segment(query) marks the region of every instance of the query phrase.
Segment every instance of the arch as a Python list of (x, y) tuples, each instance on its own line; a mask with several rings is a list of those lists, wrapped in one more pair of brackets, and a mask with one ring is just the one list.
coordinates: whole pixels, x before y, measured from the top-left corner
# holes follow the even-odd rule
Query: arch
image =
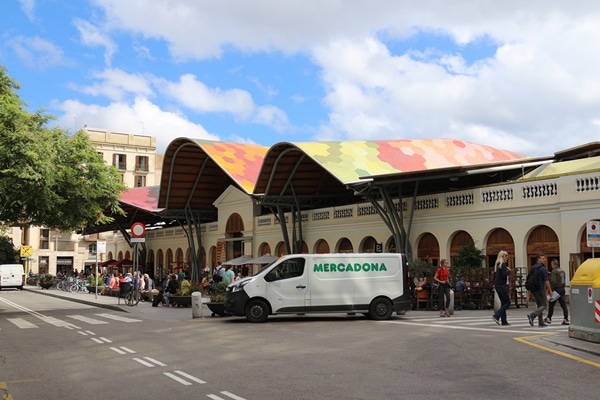
[(258, 250), (258, 255), (259, 257), (266, 254), (271, 254), (271, 249), (269, 244), (265, 242), (264, 242), (260, 244)]
[(469, 244), (474, 244), (474, 241), (471, 235), (465, 231), (461, 230), (456, 232), (453, 236), (451, 240), (450, 247), (450, 258), (457, 256), (460, 249)]
[(515, 252), (515, 246), (513, 237), (505, 228), (497, 228), (489, 233), (485, 249), (487, 264), (490, 269), (490, 273), (493, 273), (494, 264), (495, 264), (498, 253), (502, 250), (508, 251), (509, 257), (508, 263), (510, 268), (514, 268)]
[(330, 248), (328, 242), (324, 239), (320, 239), (316, 242), (315, 247), (315, 253), (318, 254), (325, 254), (330, 253)]
[(110, 252), (108, 252), (107, 256), (107, 260), (112, 260), (113, 258), (113, 254), (111, 250)]
[(244, 227), (244, 223), (242, 217), (237, 213), (232, 213), (227, 220), (225, 229), (225, 233), (229, 234), (233, 234), (245, 231)]
[(216, 266), (217, 262), (217, 247), (215, 246), (211, 246), (209, 251), (210, 263), (210, 267), (213, 268)]
[(166, 256), (165, 265), (166, 269), (170, 274), (173, 270), (173, 263), (174, 259), (173, 256), (173, 252), (171, 248), (168, 248), (166, 252)]
[(123, 260), (123, 253), (124, 252), (120, 251), (119, 250), (118, 255), (117, 261), (119, 261)]
[(359, 248), (359, 252), (369, 253), (373, 253), (375, 252), (375, 248), (378, 242), (377, 243), (376, 239), (371, 236), (366, 236), (363, 240)]
[(558, 237), (552, 228), (546, 225), (540, 225), (532, 229), (527, 239), (527, 254), (529, 262), (529, 266), (535, 264), (537, 254), (545, 254), (547, 259), (555, 258), (560, 259), (560, 245)]
[(155, 279), (156, 275), (156, 266), (154, 262), (155, 258), (155, 254), (153, 249), (149, 249), (147, 254), (146, 261), (147, 270), (151, 276), (152, 279)]
[(419, 260), (423, 260), (427, 262), (429, 266), (439, 265), (440, 253), (440, 248), (439, 243), (436, 237), (431, 233), (427, 232), (421, 236), (418, 240), (417, 249), (417, 257)]
[(284, 242), (281, 241), (276, 245), (275, 250), (275, 255), (279, 257), (280, 257), (287, 254), (286, 248)]
[(177, 248), (175, 252), (175, 257), (174, 261), (176, 267), (173, 269), (178, 271), (184, 269), (184, 254), (182, 249), (181, 248)]
[(337, 248), (337, 252), (342, 253), (353, 253), (353, 246), (351, 242), (348, 238), (343, 237), (338, 241)]
[(131, 260), (132, 258), (129, 251), (126, 251), (125, 254), (124, 258), (127, 259)]
[(301, 254), (309, 254), (308, 247), (305, 241), (302, 241), (301, 250)]
[(397, 250), (395, 239), (393, 236), (390, 236), (386, 242), (384, 251), (391, 253), (395, 253), (397, 252), (396, 248)]

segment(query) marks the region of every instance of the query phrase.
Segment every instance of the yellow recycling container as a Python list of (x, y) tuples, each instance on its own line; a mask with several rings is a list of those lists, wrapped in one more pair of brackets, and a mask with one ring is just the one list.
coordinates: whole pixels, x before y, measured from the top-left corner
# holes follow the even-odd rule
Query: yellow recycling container
[(569, 328), (569, 337), (575, 338), (597, 343), (600, 343), (600, 258), (596, 258), (587, 260), (579, 266), (571, 280), (570, 298), (571, 318), (571, 322)]

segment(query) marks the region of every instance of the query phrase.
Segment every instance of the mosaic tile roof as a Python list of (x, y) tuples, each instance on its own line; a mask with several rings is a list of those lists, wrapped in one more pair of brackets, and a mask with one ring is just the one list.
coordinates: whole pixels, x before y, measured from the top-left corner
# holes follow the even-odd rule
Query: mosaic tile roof
[(252, 193), (260, 172), (266, 154), (269, 148), (265, 146), (224, 142), (219, 142), (200, 140), (194, 140), (222, 169), (248, 193)]
[(342, 182), (353, 182), (362, 177), (407, 172), (413, 172), (452, 167), (478, 165), (529, 158), (525, 155), (488, 146), (452, 139), (411, 140), (398, 140), (358, 141), (326, 142), (302, 142), (289, 144), (299, 148)]

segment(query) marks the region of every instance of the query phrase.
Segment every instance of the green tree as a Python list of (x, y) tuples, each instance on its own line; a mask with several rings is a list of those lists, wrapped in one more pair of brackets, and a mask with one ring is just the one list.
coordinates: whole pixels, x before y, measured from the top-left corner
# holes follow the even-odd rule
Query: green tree
[(0, 236), (0, 264), (9, 264), (18, 262), (18, 252), (15, 248), (12, 239), (8, 237), (4, 236)]
[(453, 260), (454, 264), (452, 270), (455, 278), (459, 278), (460, 276), (464, 276), (469, 270), (482, 267), (482, 261), (484, 257), (482, 249), (478, 249), (472, 242), (459, 249), (457, 256)]
[(40, 111), (30, 113), (25, 109), (25, 105), (16, 92), (21, 86), (7, 74), (5, 67), (0, 67), (0, 221), (12, 226), (42, 226), (63, 231), (70, 231), (111, 221), (104, 211), (117, 214), (123, 213), (119, 205), (120, 193), (127, 188), (120, 182), (118, 171), (112, 166), (106, 165), (84, 132), (80, 131), (71, 137), (61, 128), (47, 128), (48, 123), (55, 118)]

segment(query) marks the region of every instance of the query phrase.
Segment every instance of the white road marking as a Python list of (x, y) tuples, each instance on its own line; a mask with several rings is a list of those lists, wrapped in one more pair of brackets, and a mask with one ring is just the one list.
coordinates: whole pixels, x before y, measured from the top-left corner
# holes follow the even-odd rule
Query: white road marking
[(111, 314), (105, 313), (101, 314), (94, 314), (96, 315), (105, 318), (122, 322), (130, 323), (135, 322), (142, 322), (142, 320), (138, 319), (129, 318)]
[(206, 382), (202, 380), (184, 372), (179, 370), (175, 370), (174, 372), (200, 384), (205, 384)]
[(38, 326), (22, 318), (7, 318), (7, 320), (15, 325), (21, 329), (25, 329), (38, 328)]
[(67, 317), (81, 321), (92, 325), (106, 324), (110, 323), (108, 322), (99, 320), (80, 315), (68, 315)]

